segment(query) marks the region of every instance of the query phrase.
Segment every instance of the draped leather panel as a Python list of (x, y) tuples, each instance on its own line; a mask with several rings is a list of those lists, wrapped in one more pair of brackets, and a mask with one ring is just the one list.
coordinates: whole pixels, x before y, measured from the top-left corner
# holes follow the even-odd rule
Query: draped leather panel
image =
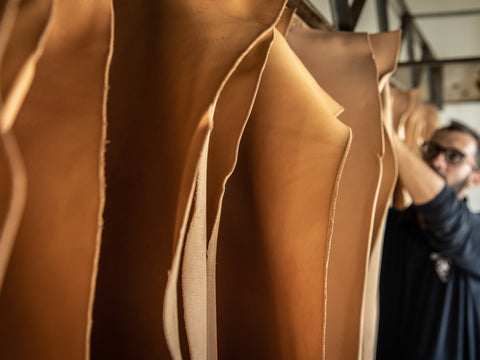
[[(284, 1), (168, 1), (160, 3), (155, 1), (114, 1), (116, 35), (108, 109), (110, 145), (107, 150), (107, 201), (93, 335), (93, 357), (162, 358), (180, 358), (188, 353), (195, 358), (204, 358), (205, 350), (215, 357), (214, 334), (214, 302), (205, 306), (207, 290), (212, 294), (214, 281), (214, 253), (207, 265), (207, 240), (213, 240), (225, 180), (234, 165), (238, 140), (247, 117), (272, 36), (272, 29), (284, 6)], [(177, 288), (181, 261), (184, 261), (182, 291), (185, 308), (178, 306)], [(231, 107), (222, 113), (223, 102)], [(185, 322), (177, 315), (184, 310)], [(209, 168), (210, 161), (219, 165)], [(211, 279), (206, 285), (207, 272)]]
[[(0, 296), (0, 357), (7, 359), (88, 359), (92, 292), (99, 235), (103, 185), (101, 177), (101, 159), (104, 125), (103, 117), (105, 78), (110, 39), (110, 5), (108, 1), (82, 1), (57, 1), (42, 56), (38, 61), (34, 79), (12, 127), (24, 160), (27, 180), (27, 200)], [(37, 47), (50, 15), (51, 1), (27, 2), (20, 6), (10, 45), (5, 54), (12, 57), (3, 69), (9, 74), (1, 90), (26, 89), (33, 73)]]
[[(422, 100), (422, 89), (418, 88), (410, 90), (401, 90), (393, 88), (391, 92), (393, 112), (393, 127), (397, 133), (411, 148), (415, 152), (420, 156), (420, 147), (425, 140), (430, 139), (439, 124), (439, 119), (438, 110), (431, 105), (424, 104)], [(395, 188), (394, 194), (393, 207), (401, 209), (408, 207), (411, 203), (411, 198), (399, 180)]]
[[(353, 137), (351, 150), (343, 174), (336, 206), (337, 216), (333, 230), (332, 247), (328, 277), (327, 300), (326, 359), (353, 359), (362, 357), (364, 313), (368, 311), (365, 307), (365, 295), (375, 215), (382, 176), (382, 160), (385, 150), (379, 88), (381, 81), (378, 76), (390, 73), (395, 60), (389, 57), (384, 58), (382, 54), (389, 54), (390, 50), (378, 49), (378, 69), (373, 57), (373, 51), (368, 34), (336, 32), (327, 32), (292, 27), (288, 36), (289, 43), (322, 87), (345, 107), (345, 112), (338, 118), (352, 128)], [(380, 205), (385, 208), (385, 203)]]
[[(376, 35), (293, 31), (290, 48), (285, 39), (294, 10), (285, 8), (286, 0), (241, 0), (221, 2), (214, 0), (68, 0), (11, 0), (0, 3), (0, 357), (5, 359), (172, 358), (210, 359), (223, 358), (301, 359), (328, 358), (372, 357), (375, 343), (375, 307), (378, 267), (386, 206), (395, 174), (391, 147), (383, 126), (379, 90), (388, 98), (388, 80), (396, 61), (398, 33)], [(417, 123), (432, 109), (417, 107), (402, 122), (407, 137), (417, 139), (430, 131)], [(358, 193), (359, 173), (364, 190)], [(386, 101), (383, 117), (390, 111)]]
[(231, 359), (250, 358), (275, 359), (307, 359), (323, 357), (324, 348), (325, 297), (326, 275), (335, 197), (341, 169), (349, 142), (349, 129), (333, 117), (341, 109), (318, 85), (292, 51), (282, 36), (276, 31), (275, 37), (252, 112), (240, 145), (238, 163), (226, 189), (218, 240), (217, 275), (218, 335), (219, 357)]
[(398, 172), (389, 132), (392, 127), (392, 109), (390, 99), (390, 88), (389, 79), (396, 69), (401, 40), (400, 31), (385, 33), (373, 34), (369, 37), (377, 69), (379, 89), (381, 95), (383, 152), (380, 156), (381, 166), (381, 176), (379, 180), (379, 185), (373, 222), (372, 238), (369, 256), (364, 297), (363, 318), (363, 334), (362, 359), (375, 359), (378, 322), (378, 312), (379, 308), (378, 297), (378, 289), (383, 238), (388, 210), (390, 206)]

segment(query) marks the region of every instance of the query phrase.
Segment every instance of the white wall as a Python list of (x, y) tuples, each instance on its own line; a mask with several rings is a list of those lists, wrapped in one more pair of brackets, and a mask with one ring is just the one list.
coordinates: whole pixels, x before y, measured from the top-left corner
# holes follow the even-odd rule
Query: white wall
[[(452, 119), (456, 119), (464, 123), (468, 126), (480, 133), (480, 102), (472, 102), (470, 103), (454, 103), (446, 104), (440, 113), (440, 121), (442, 125), (447, 124)], [(473, 211), (480, 211), (480, 186), (468, 191), (468, 204)]]
[[(480, 15), (470, 16), (417, 19), (417, 23), (433, 49), (433, 53), (439, 58), (472, 57), (480, 57), (480, 42), (478, 38), (480, 31)], [(452, 118), (458, 119), (480, 133), (480, 102), (472, 102), (468, 103), (446, 103), (440, 113), (440, 124), (445, 124)], [(480, 0), (406, 0), (407, 5), (412, 13), (420, 13), (440, 11), (477, 9), (480, 7)], [(376, 33), (380, 31), (377, 17), (376, 2), (372, 0), (367, 0), (361, 14), (355, 32), (363, 32)], [(468, 192), (468, 204), (474, 211), (480, 211), (480, 186)], [(309, 0), (331, 23), (332, 19), (330, 9), (329, 0)], [(388, 6), (390, 29), (399, 29), (401, 25), (398, 15), (399, 10)], [(407, 57), (405, 45), (401, 48), (400, 61), (406, 61)]]

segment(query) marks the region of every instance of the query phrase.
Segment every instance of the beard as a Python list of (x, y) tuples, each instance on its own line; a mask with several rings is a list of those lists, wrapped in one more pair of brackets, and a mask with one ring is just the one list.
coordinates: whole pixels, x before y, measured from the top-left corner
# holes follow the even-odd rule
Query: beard
[(470, 174), (469, 174), (462, 180), (457, 181), (453, 183), (449, 183), (446, 178), (445, 175), (442, 174), (433, 167), (431, 167), (436, 173), (442, 177), (445, 181), (457, 194), (464, 190), (465, 189), (467, 185), (469, 180)]
[(465, 179), (452, 184), (448, 184), (457, 192), (455, 193), (459, 193), (466, 188), (468, 183), (469, 177), (471, 175), (468, 175)]

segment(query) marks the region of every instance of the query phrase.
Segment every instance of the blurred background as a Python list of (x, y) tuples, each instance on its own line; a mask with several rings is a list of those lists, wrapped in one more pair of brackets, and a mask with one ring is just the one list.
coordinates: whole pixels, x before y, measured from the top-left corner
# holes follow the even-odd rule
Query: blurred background
[[(326, 27), (335, 30), (376, 33), (391, 30), (402, 29), (402, 43), (397, 70), (392, 79), (392, 85), (404, 90), (420, 87), (424, 102), (438, 108), (441, 125), (447, 123), (452, 119), (457, 119), (480, 132), (480, 0), (474, 0), (303, 0), (288, 2), (298, 8), (297, 13), (302, 19), (306, 19), (312, 27)], [(472, 209), (480, 211), (480, 188), (469, 191), (468, 204)]]

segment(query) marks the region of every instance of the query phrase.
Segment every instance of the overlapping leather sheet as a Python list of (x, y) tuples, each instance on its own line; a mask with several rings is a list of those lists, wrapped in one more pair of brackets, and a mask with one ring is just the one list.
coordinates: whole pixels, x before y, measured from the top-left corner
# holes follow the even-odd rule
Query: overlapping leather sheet
[[(393, 113), (393, 128), (397, 133), (400, 138), (410, 145), (411, 149), (420, 155), (420, 147), (424, 141), (430, 138), (435, 130), (438, 126), (439, 122), (438, 110), (434, 107), (423, 103), (422, 98), (422, 89), (418, 88), (410, 90), (402, 90), (391, 88), (391, 97)], [(394, 197), (394, 207), (401, 209), (411, 205), (411, 199), (399, 180), (395, 188)]]
[[(212, 0), (95, 0), (11, 0), (0, 3), (0, 127), (0, 358), (11, 359), (216, 359), (254, 358), (271, 359), (353, 358), (359, 356), (362, 340), (366, 357), (372, 354), (374, 319), (369, 309), (374, 304), (379, 248), (379, 239), (392, 175), (392, 154), (383, 130), (379, 89), (388, 89), (386, 83), (395, 63), (393, 33), (372, 38), (365, 34), (311, 32), (306, 53), (293, 51), (284, 39), (292, 13), (282, 0), (248, 0), (219, 2)], [(406, 131), (417, 136), (422, 130), (405, 122)]]
[[(93, 292), (92, 288), (99, 238), (103, 184), (101, 177), (101, 159), (104, 125), (103, 119), (105, 79), (110, 40), (110, 7), (108, 1), (56, 1), (53, 17), (49, 20), (52, 1), (26, 1), (20, 3), (11, 38), (2, 65), (8, 76), (3, 73), (2, 90), (26, 89), (34, 71), (35, 76), (16, 118), (10, 121), (25, 167), (27, 186), (26, 204), (8, 265), (0, 296), (0, 358), (8, 359), (85, 359), (89, 354), (88, 343)], [(50, 20), (49, 28), (43, 51), (35, 69), (34, 64), (42, 35)], [(13, 118), (16, 111), (9, 111)]]
[(414, 102), (413, 110), (406, 120), (405, 125), (405, 140), (412, 148), (419, 152), (419, 150), (424, 141), (429, 140), (438, 124), (438, 114), (436, 108), (433, 106), (424, 104), (420, 96), (420, 93), (415, 93), (411, 95)]
[(363, 316), (363, 336), (362, 359), (375, 359), (378, 322), (378, 288), (383, 240), (387, 213), (390, 206), (398, 171), (392, 146), (390, 142), (390, 132), (392, 128), (392, 105), (390, 99), (390, 88), (389, 79), (395, 70), (400, 46), (400, 31), (387, 33), (373, 34), (369, 37), (377, 69), (379, 86), (378, 90), (381, 96), (381, 107), (383, 139), (383, 150), (380, 156), (381, 166), (381, 171), (374, 215), (372, 237), (369, 256), (364, 297)]
[[(116, 35), (111, 75), (108, 109), (107, 185), (107, 199), (101, 259), (94, 316), (93, 357), (165, 358), (170, 354), (176, 359), (189, 351), (185, 339), (188, 334), (188, 344), (194, 358), (205, 358), (211, 336), (209, 318), (207, 312), (207, 240), (213, 235), (224, 181), (234, 165), (239, 137), (248, 116), (272, 38), (272, 29), (284, 6), (284, 1), (244, 1), (240, 2), (192, 1), (141, 2), (114, 1)], [(187, 241), (183, 266), (182, 297), (176, 297), (184, 239)], [(184, 310), (185, 322), (177, 313)], [(209, 351), (215, 354), (214, 339)], [(177, 307), (178, 300), (183, 301), (182, 307)]]
[(251, 116), (247, 124), (240, 146), (238, 163), (226, 188), (218, 240), (217, 272), (218, 342), (219, 358), (306, 359), (322, 357), (324, 348), (325, 286), (333, 210), (339, 175), (349, 142), (349, 130), (334, 117), (340, 109), (318, 85), (291, 50), (282, 36), (276, 32)]
[[(334, 225), (327, 288), (326, 359), (352, 359), (361, 356), (364, 339), (364, 314), (370, 310), (365, 307), (365, 294), (376, 208), (385, 209), (387, 200), (382, 196), (383, 205), (378, 203), (382, 179), (386, 180), (385, 189), (388, 189), (392, 174), (383, 175), (382, 161), (386, 151), (380, 101), (379, 86), (385, 79), (380, 79), (380, 75), (391, 73), (396, 56), (398, 41), (394, 41), (388, 48), (394, 50), (393, 56), (383, 59), (381, 46), (373, 49), (368, 34), (359, 34), (336, 32), (332, 33), (292, 27), (288, 37), (289, 43), (323, 88), (345, 107), (345, 112), (338, 118), (352, 128), (353, 139), (351, 149), (340, 184), (336, 209), (337, 215)], [(373, 57), (374, 52), (379, 57), (378, 69)], [(391, 50), (386, 49), (385, 54), (391, 54)]]

